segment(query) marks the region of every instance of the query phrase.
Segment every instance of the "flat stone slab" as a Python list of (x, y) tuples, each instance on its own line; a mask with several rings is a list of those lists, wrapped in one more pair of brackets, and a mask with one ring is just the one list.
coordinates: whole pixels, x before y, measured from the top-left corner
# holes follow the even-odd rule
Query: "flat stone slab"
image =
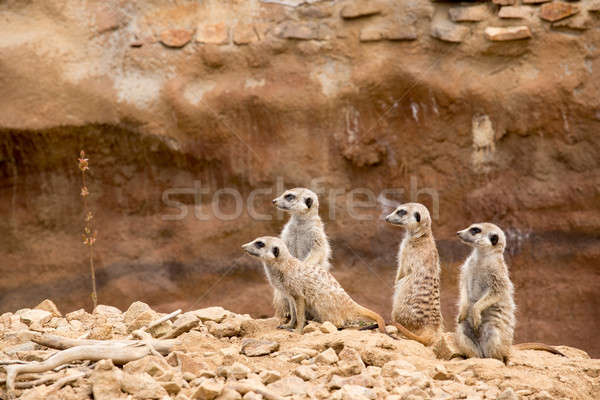
[(506, 41), (526, 39), (533, 37), (530, 30), (528, 26), (515, 26), (513, 27), (487, 27), (484, 32), (486, 39), (493, 41)]
[(522, 0), (522, 3), (525, 4), (537, 4), (546, 3), (551, 1), (553, 0)]
[(586, 14), (580, 13), (570, 18), (564, 19), (553, 23), (551, 27), (560, 28), (565, 28), (577, 30), (586, 30), (592, 27), (592, 20), (590, 16)]
[(286, 21), (276, 27), (275, 32), (278, 37), (286, 39), (303, 40), (322, 40), (326, 38), (325, 36), (321, 24), (313, 22), (308, 22)]
[(375, 1), (358, 1), (351, 4), (347, 5), (343, 7), (340, 13), (341, 17), (345, 19), (351, 19), (370, 16), (382, 13), (382, 6), (379, 2)]
[(493, 0), (493, 2), (494, 4), (503, 6), (510, 5), (514, 5), (516, 1), (514, 0)]
[(189, 30), (181, 29), (171, 29), (160, 32), (160, 42), (168, 47), (176, 48), (180, 48), (184, 46), (192, 40), (193, 35), (193, 31)]
[(545, 4), (540, 8), (539, 17), (544, 20), (551, 22), (558, 21), (574, 15), (579, 12), (579, 6), (572, 4), (558, 1), (546, 4)]
[(449, 9), (449, 16), (452, 21), (457, 22), (476, 22), (481, 21), (487, 18), (489, 14), (488, 7), (484, 4), (481, 5), (465, 7), (454, 7)]
[(431, 26), (431, 30), (430, 32), (431, 36), (444, 41), (455, 43), (459, 43), (463, 41), (469, 33), (470, 31), (468, 27), (455, 24), (447, 22), (441, 22)]
[(531, 18), (534, 14), (534, 8), (527, 6), (507, 6), (501, 8), (498, 13), (499, 18), (516, 19), (527, 19)]

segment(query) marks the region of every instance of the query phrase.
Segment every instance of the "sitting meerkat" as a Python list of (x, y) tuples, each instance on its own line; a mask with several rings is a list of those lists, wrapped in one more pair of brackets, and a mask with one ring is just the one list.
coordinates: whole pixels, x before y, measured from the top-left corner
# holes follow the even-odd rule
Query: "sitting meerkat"
[[(286, 191), (280, 196), (273, 200), (273, 204), (278, 208), (292, 214), (279, 236), (286, 245), (291, 255), (310, 265), (316, 265), (328, 271), (330, 267), (331, 248), (324, 230), (324, 225), (319, 215), (319, 205), (318, 196), (311, 190), (304, 188), (295, 188)], [(290, 305), (278, 289), (274, 289), (273, 303), (275, 310), (275, 316), (281, 320), (285, 320), (289, 315)], [(265, 268), (267, 275), (269, 270)]]
[(321, 322), (329, 321), (339, 328), (345, 327), (366, 318), (377, 322), (380, 330), (385, 334), (385, 322), (380, 315), (356, 303), (344, 290), (334, 277), (326, 270), (314, 264), (307, 264), (292, 256), (283, 240), (275, 237), (261, 237), (241, 246), (250, 255), (260, 259), (269, 271), (271, 284), (287, 299), (291, 302), (290, 312), (291, 320), (289, 326), (301, 334), (305, 323), (305, 309), (310, 308), (314, 313), (315, 319)]
[[(478, 223), (456, 233), (460, 240), (474, 249), (461, 267), (459, 305), (456, 333), (457, 344), (467, 357), (494, 358), (506, 363), (509, 358), (513, 341), (515, 322), (514, 290), (503, 255), (506, 244), (505, 233), (497, 226), (490, 223)], [(543, 350), (565, 356), (561, 352), (550, 346), (540, 343), (523, 343), (513, 347), (522, 350)]]
[(400, 245), (397, 259), (398, 266), (394, 284), (393, 306), (391, 316), (393, 321), (399, 323), (415, 335), (410, 338), (428, 346), (435, 342), (442, 332), (443, 326), (443, 320), (440, 307), (440, 269), (439, 256), (431, 229), (431, 218), (428, 210), (424, 205), (417, 203), (407, 203), (399, 206), (385, 218), (387, 223), (405, 228), (406, 234)]

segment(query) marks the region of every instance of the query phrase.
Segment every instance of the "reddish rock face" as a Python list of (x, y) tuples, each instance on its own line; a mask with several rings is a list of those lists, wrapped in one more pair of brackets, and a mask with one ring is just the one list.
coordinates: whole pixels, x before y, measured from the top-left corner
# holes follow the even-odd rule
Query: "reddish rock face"
[(547, 21), (553, 22), (558, 21), (573, 15), (579, 12), (579, 7), (576, 5), (557, 1), (550, 3), (544, 4), (540, 9), (540, 18)]
[[(279, 233), (287, 217), (274, 209), (270, 201), (289, 187), (310, 186), (320, 194), (320, 212), (333, 248), (332, 273), (358, 302), (389, 317), (397, 250), (402, 234), (381, 220), (397, 202), (415, 200), (429, 206), (442, 263), (442, 305), (447, 330), (454, 327), (458, 267), (469, 251), (456, 240), (456, 232), (473, 222), (490, 221), (502, 227), (508, 236), (507, 261), (516, 290), (517, 318), (516, 342), (539, 341), (574, 345), (600, 356), (599, 275), (600, 183), (600, 54), (600, 31), (584, 27), (574, 36), (568, 27), (547, 31), (547, 24), (536, 17), (527, 22), (531, 39), (498, 42), (485, 39), (485, 29), (499, 25), (496, 15), (477, 23), (454, 23), (462, 33), (459, 42), (448, 43), (431, 36), (432, 27), (451, 24), (444, 5), (430, 1), (384, 2), (381, 13), (346, 19), (339, 14), (346, 2), (319, 2), (298, 8), (260, 2), (220, 2), (179, 5), (130, 5), (115, 28), (99, 34), (85, 2), (49, 0), (43, 3), (1, 3), (0, 13), (9, 17), (0, 26), (0, 297), (0, 312), (35, 306), (48, 297), (65, 313), (84, 307), (91, 311), (88, 254), (80, 239), (83, 225), (77, 157), (82, 147), (90, 159), (89, 196), (98, 232), (95, 248), (99, 301), (125, 309), (137, 299), (162, 311), (218, 305), (256, 317), (272, 314), (271, 294), (260, 264), (244, 255), (239, 246), (259, 236)], [(172, 29), (195, 31), (194, 42), (180, 49), (166, 47), (158, 41), (162, 32)], [(400, 27), (415, 40), (394, 40), (392, 27)], [(253, 27), (252, 31), (239, 32), (241, 24)], [(200, 27), (221, 26), (207, 33)], [(104, 5), (119, 8), (117, 0)]]

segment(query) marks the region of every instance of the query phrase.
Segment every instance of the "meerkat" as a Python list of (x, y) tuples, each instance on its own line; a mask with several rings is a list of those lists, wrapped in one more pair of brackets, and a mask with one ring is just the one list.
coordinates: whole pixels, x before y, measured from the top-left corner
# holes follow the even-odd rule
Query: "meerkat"
[[(304, 188), (295, 188), (286, 191), (272, 201), (276, 207), (291, 214), (290, 218), (281, 232), (280, 237), (286, 245), (291, 255), (310, 265), (316, 265), (329, 271), (330, 267), (331, 248), (324, 229), (324, 225), (319, 215), (319, 205), (318, 196), (311, 190)], [(285, 320), (289, 314), (290, 302), (280, 293), (278, 289), (274, 289), (273, 303), (275, 310), (275, 316), (281, 320)], [(268, 275), (268, 270), (265, 266), (265, 270)]]
[[(468, 357), (494, 358), (506, 363), (510, 357), (515, 325), (515, 316), (514, 289), (503, 254), (506, 246), (506, 238), (504, 232), (496, 225), (489, 223), (477, 223), (456, 233), (461, 241), (474, 249), (461, 267), (459, 286), (460, 286), (456, 335), (456, 342), (463, 353)], [(540, 343), (523, 343), (513, 347), (520, 349), (544, 350), (556, 354), (565, 355), (553, 347)]]
[(431, 228), (431, 218), (428, 210), (424, 205), (417, 203), (407, 203), (399, 206), (390, 214), (384, 220), (394, 226), (400, 226), (405, 229), (406, 234), (399, 247), (397, 259), (398, 265), (394, 283), (393, 307), (391, 315), (392, 321), (400, 324), (414, 334), (411, 338), (427, 346), (431, 345), (441, 335), (443, 327), (443, 320), (440, 307), (440, 269), (439, 256)]
[(339, 328), (347, 327), (365, 318), (377, 322), (380, 330), (385, 334), (385, 322), (380, 315), (356, 303), (345, 291), (334, 277), (326, 270), (315, 264), (308, 264), (292, 256), (283, 240), (275, 237), (261, 237), (241, 246), (248, 254), (261, 260), (269, 270), (271, 283), (292, 305), (290, 309), (290, 328), (295, 328), (296, 332), (302, 333), (305, 322), (305, 309), (310, 308), (313, 312), (316, 320), (322, 322), (329, 321)]

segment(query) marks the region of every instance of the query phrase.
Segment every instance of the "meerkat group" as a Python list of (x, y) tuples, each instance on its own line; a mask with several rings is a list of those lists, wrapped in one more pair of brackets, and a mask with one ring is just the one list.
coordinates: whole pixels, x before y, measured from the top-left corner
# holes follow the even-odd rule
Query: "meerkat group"
[[(302, 333), (306, 320), (311, 319), (321, 322), (329, 321), (339, 328), (351, 326), (366, 320), (374, 321), (382, 332), (386, 332), (385, 321), (379, 314), (356, 303), (346, 292), (330, 272), (331, 248), (318, 212), (319, 202), (316, 194), (307, 188), (296, 188), (287, 191), (272, 201), (276, 207), (291, 214), (279, 237), (266, 236), (258, 238), (242, 246), (248, 254), (262, 261), (267, 279), (273, 289), (273, 302), (276, 317), (284, 322), (280, 327)], [(564, 355), (553, 347), (539, 343), (526, 343), (513, 346), (515, 315), (514, 290), (503, 255), (506, 244), (505, 235), (499, 227), (490, 223), (479, 223), (457, 233), (461, 242), (473, 247), (473, 251), (461, 267), (459, 287), (459, 306), (455, 339), (464, 357), (495, 358), (507, 362), (512, 348), (542, 350)], [(436, 342), (443, 332), (443, 320), (440, 303), (440, 261), (431, 226), (432, 222), (428, 209), (420, 203), (407, 203), (399, 206), (385, 218), (386, 223), (404, 228), (405, 234), (398, 252), (391, 318), (391, 324), (404, 336), (428, 346)]]

